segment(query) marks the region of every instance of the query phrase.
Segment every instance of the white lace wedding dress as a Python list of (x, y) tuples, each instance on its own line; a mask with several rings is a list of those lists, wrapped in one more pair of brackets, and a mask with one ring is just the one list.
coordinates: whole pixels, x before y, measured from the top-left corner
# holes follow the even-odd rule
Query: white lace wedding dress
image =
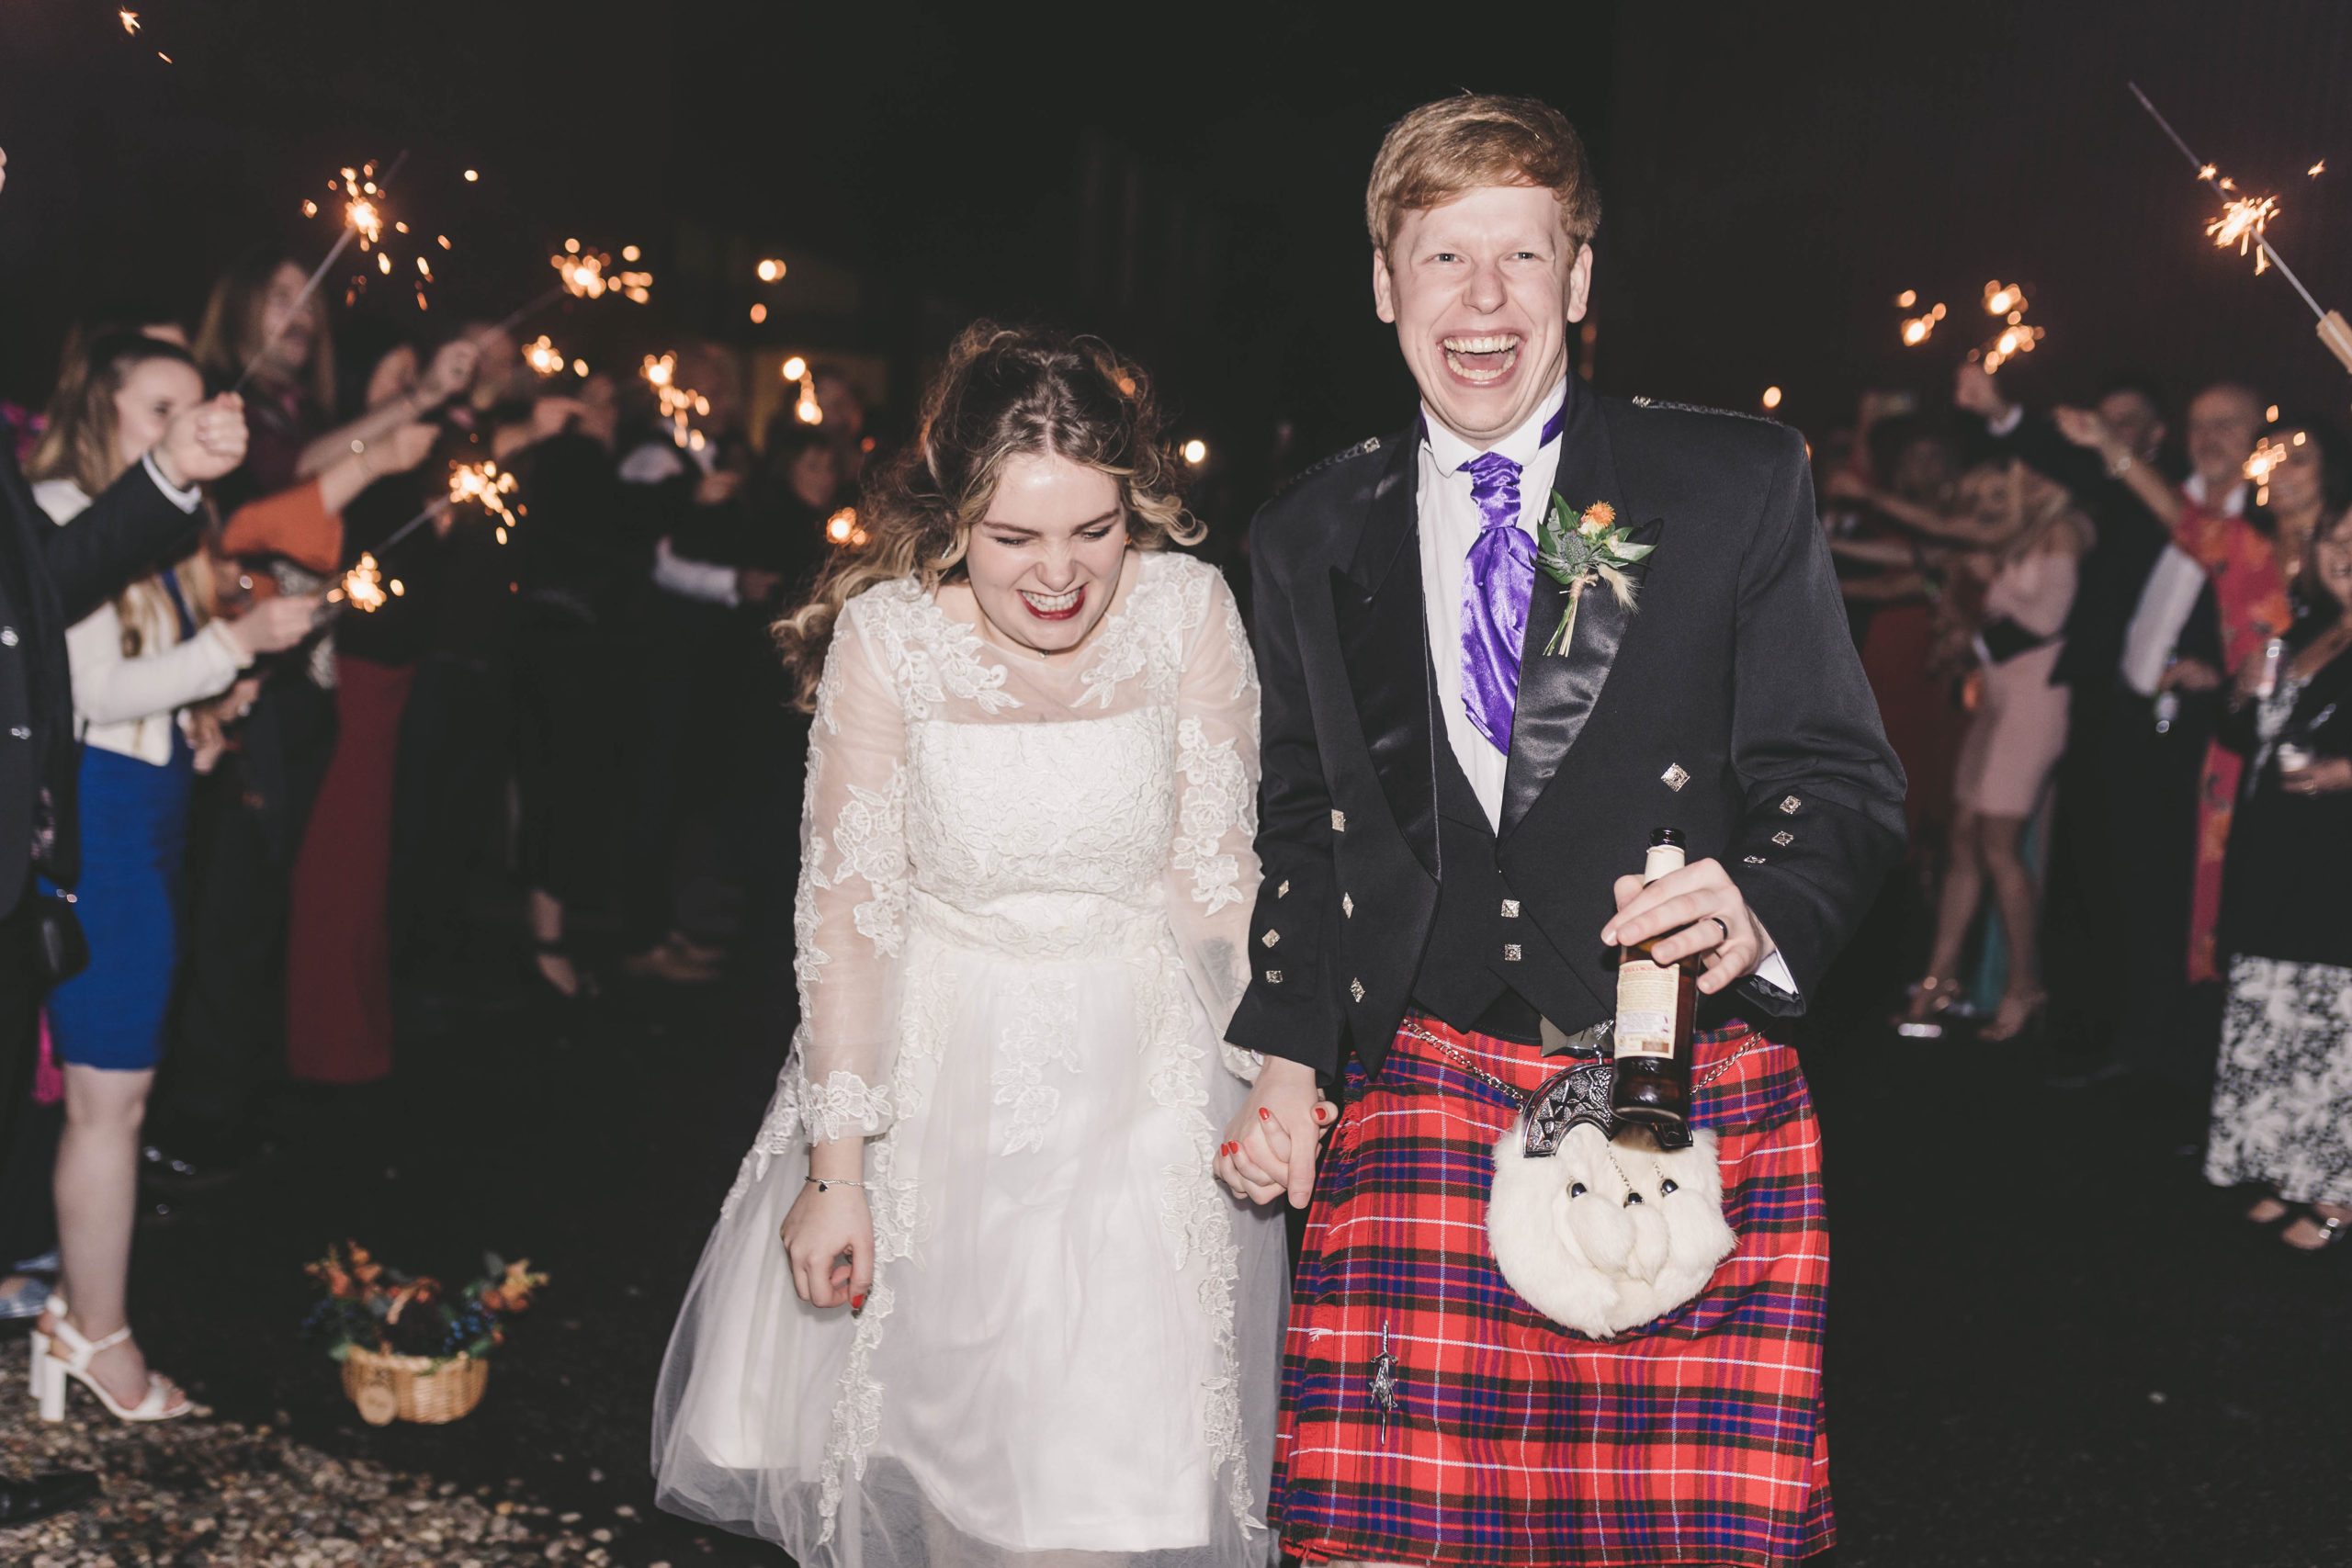
[[(778, 1541), (807, 1568), (938, 1568), (1081, 1560), (1224, 1568), (1274, 1560), (1263, 1517), (1286, 1293), (1280, 1213), (1240, 1206), (1211, 1177), (1216, 1143), (1258, 1063), (1219, 1039), (1246, 979), (1257, 775), (1258, 684), (1238, 612), (1215, 570), (1178, 554), (1143, 553), (1091, 649), (1062, 666), (984, 642), (967, 587), (925, 595), (910, 579), (871, 589), (844, 608), (829, 654), (812, 729), (797, 912), (801, 1025), (769, 1113), (726, 1201), (690, 1288), (662, 1372), (652, 1450), (662, 1507)], [(876, 1246), (875, 1282), (862, 1313), (814, 1309), (796, 1298), (778, 1230), (806, 1176), (808, 1140), (864, 1133)]]

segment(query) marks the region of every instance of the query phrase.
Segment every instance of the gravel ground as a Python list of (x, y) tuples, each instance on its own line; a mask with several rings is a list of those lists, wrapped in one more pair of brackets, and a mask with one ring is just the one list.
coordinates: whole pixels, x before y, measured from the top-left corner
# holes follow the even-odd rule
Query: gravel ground
[[(394, 1078), (292, 1107), (283, 1150), (234, 1184), (151, 1216), (134, 1252), (131, 1317), (153, 1360), (218, 1414), (155, 1428), (119, 1428), (77, 1393), (73, 1422), (43, 1428), (24, 1394), (22, 1333), (0, 1345), (0, 1471), (64, 1465), (103, 1474), (107, 1496), (89, 1511), (0, 1536), (4, 1568), (444, 1563), (786, 1568), (780, 1551), (657, 1512), (646, 1461), (652, 1388), (677, 1303), (771, 1087), (783, 1047), (760, 967), (698, 992), (620, 987), (584, 1018), (533, 1005), (511, 919), (490, 923), (457, 971), (404, 1001)], [(2121, 1082), (2071, 1095), (2043, 1087), (2063, 1049), (1894, 1039), (1881, 1000), (1901, 961), (1877, 921), (1799, 1032), (1822, 1112), (1835, 1250), (1826, 1388), (1841, 1547), (1808, 1568), (2303, 1568), (2352, 1562), (2340, 1475), (2352, 1382), (2331, 1349), (2352, 1333), (2352, 1246), (2302, 1258), (2236, 1218), (2243, 1201), (2200, 1181), (2199, 1097)], [(481, 1408), (448, 1427), (366, 1427), (342, 1396), (333, 1362), (296, 1331), (313, 1298), (300, 1266), (345, 1235), (406, 1269), (461, 1280), (484, 1247), (531, 1259), (554, 1280), (501, 1351)]]
[(448, 1564), (458, 1568), (546, 1563), (662, 1565), (629, 1545), (638, 1510), (622, 1503), (594, 1517), (535, 1502), (520, 1478), (462, 1491), (456, 1483), (396, 1471), (369, 1461), (342, 1459), (263, 1427), (220, 1420), (208, 1410), (180, 1421), (135, 1427), (114, 1422), (76, 1389), (66, 1422), (40, 1423), (23, 1391), (27, 1344), (19, 1338), (0, 1352), (0, 1466), (18, 1474), (59, 1468), (104, 1475), (104, 1496), (90, 1507), (0, 1534), (0, 1559), (28, 1568), (319, 1568), (333, 1564)]

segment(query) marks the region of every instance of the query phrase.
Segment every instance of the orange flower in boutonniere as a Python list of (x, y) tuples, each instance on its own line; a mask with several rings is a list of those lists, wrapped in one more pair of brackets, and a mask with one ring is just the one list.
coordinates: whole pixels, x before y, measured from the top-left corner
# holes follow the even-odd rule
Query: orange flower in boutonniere
[(1629, 530), (1617, 523), (1613, 507), (1604, 500), (1577, 512), (1555, 491), (1551, 510), (1538, 529), (1537, 565), (1569, 591), (1569, 604), (1545, 649), (1546, 654), (1564, 653), (1570, 645), (1577, 611), (1583, 590), (1595, 580), (1605, 582), (1620, 604), (1630, 610), (1635, 606), (1635, 585), (1623, 569), (1642, 561), (1657, 547), (1629, 543)]

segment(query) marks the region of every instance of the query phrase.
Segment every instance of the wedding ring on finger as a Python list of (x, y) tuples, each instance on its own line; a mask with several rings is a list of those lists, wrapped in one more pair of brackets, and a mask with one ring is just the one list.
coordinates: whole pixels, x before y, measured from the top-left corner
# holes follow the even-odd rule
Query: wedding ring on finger
[(1721, 934), (1717, 947), (1728, 945), (1731, 934), (1726, 922), (1719, 916), (1709, 917), (1718, 927)]

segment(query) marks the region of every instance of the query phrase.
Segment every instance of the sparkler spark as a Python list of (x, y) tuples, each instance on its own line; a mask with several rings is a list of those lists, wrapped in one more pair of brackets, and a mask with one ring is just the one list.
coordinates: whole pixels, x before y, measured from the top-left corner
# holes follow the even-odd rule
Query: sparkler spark
[(139, 14), (127, 8), (119, 10), (119, 17), (127, 35), (134, 35), (141, 30), (141, 23)]
[(560, 372), (564, 367), (566, 357), (553, 346), (549, 338), (543, 334), (533, 343), (526, 345), (523, 352), (525, 359), (533, 370), (542, 378), (550, 377)]
[[(2257, 198), (2240, 197), (2228, 200), (2221, 215), (2209, 222), (2205, 231), (2221, 249), (2235, 244), (2242, 257), (2264, 239), (2267, 221), (2278, 213), (2278, 204), (2275, 196)], [(2256, 253), (2256, 275), (2267, 270), (2269, 249), (2264, 243)]]
[(356, 563), (344, 575), (338, 587), (328, 592), (326, 598), (331, 603), (345, 603), (364, 613), (372, 614), (387, 602), (379, 567), (373, 554), (363, 553)]
[(1970, 362), (1980, 363), (1988, 374), (1997, 372), (2003, 365), (2018, 355), (2032, 352), (2038, 342), (2047, 334), (2042, 327), (2024, 324), (2024, 317), (2030, 305), (2022, 284), (2003, 284), (1996, 279), (1986, 283), (1982, 301), (1987, 313), (2002, 320), (2002, 328), (1993, 339), (1971, 352)]
[(505, 543), (505, 529), (520, 523), (518, 514), (504, 499), (515, 491), (518, 483), (514, 473), (501, 470), (495, 460), (485, 460), (480, 463), (453, 465), (447, 497), (452, 504), (480, 504), (488, 515), (498, 520), (497, 533), (500, 544)]
[(710, 405), (707, 397), (675, 383), (676, 355), (668, 352), (660, 356), (645, 355), (639, 374), (655, 391), (662, 416), (672, 423), (674, 443), (690, 450), (701, 450), (707, 440), (701, 431), (692, 428), (690, 415), (709, 413)]
[(2325, 160), (2322, 159), (2316, 162), (2306, 170), (2307, 177), (2315, 177), (2324, 172), (2326, 166)]

